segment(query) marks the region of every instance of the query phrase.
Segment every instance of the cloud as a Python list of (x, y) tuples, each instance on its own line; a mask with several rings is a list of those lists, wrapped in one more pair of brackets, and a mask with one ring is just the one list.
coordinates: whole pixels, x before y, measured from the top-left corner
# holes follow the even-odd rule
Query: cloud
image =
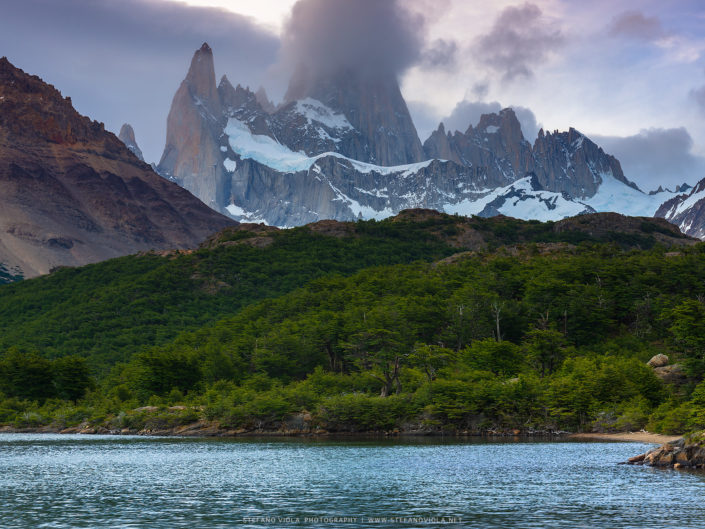
[(482, 100), (488, 95), (489, 91), (490, 85), (489, 81), (485, 81), (483, 82), (478, 82), (473, 85), (471, 89), (471, 92), (477, 99)]
[(282, 38), (282, 62), (291, 69), (302, 67), (313, 77), (330, 74), (342, 70), (349, 70), (377, 74), (399, 74), (421, 59), (424, 42), (425, 18), (404, 8), (402, 0), (299, 0), (294, 6), (290, 17), (284, 27)]
[(653, 41), (667, 36), (658, 17), (648, 17), (639, 11), (633, 10), (624, 12), (614, 18), (608, 29), (609, 35), (615, 37), (625, 37), (640, 40)]
[(504, 9), (497, 18), (490, 32), (479, 37), (474, 48), (479, 60), (491, 69), (501, 74), (505, 81), (511, 81), (521, 77), (529, 78), (533, 76), (533, 68), (546, 60), (550, 53), (565, 41), (562, 32), (545, 20), (539, 7), (533, 4), (526, 3), (519, 7), (511, 6)]
[(430, 105), (424, 101), (412, 100), (407, 100), (407, 106), (422, 144), (438, 126), (442, 116)]
[(695, 101), (698, 106), (699, 110), (703, 113), (705, 113), (705, 85), (690, 91), (690, 97)]
[(421, 60), (421, 64), (424, 68), (431, 69), (437, 68), (442, 69), (452, 69), (457, 67), (458, 43), (452, 40), (438, 39), (429, 44), (422, 52)]
[(17, 66), (30, 73), (38, 75), (71, 97), (78, 111), (106, 124), (107, 129), (117, 132), (124, 121), (132, 124), (139, 144), (149, 161), (158, 160), (164, 146), (167, 114), (172, 97), (187, 72), (192, 54), (205, 40), (213, 47), (217, 72), (227, 74), (232, 81), (255, 86), (263, 81), (267, 68), (276, 60), (279, 38), (246, 17), (220, 9), (188, 6), (184, 4), (151, 0), (24, 0), (4, 4), (0, 21), (0, 50)]
[(684, 127), (678, 128), (652, 128), (643, 130), (638, 134), (625, 137), (593, 135), (591, 138), (607, 152), (615, 156), (621, 163), (625, 175), (646, 190), (656, 189), (660, 186), (672, 188), (684, 182), (692, 184), (705, 177), (705, 158), (692, 154), (693, 139)]

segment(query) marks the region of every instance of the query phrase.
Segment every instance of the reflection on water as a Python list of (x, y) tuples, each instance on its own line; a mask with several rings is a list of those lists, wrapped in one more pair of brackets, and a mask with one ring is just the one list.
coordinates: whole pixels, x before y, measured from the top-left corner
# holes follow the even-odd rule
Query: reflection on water
[(629, 528), (705, 528), (704, 475), (615, 464), (649, 448), (637, 443), (463, 442), (433, 439), (387, 440), (246, 439), (239, 440), (50, 435), (0, 434), (0, 526), (5, 528), (48, 527), (194, 528), (247, 527), (444, 527)]

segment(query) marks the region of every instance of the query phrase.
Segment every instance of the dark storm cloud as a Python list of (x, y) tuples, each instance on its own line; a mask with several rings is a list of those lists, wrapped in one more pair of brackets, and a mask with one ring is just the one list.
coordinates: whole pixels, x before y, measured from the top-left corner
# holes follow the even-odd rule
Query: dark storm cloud
[(277, 37), (256, 25), (251, 19), (219, 9), (191, 7), (184, 4), (154, 0), (24, 0), (4, 3), (0, 17), (0, 54), (29, 73), (38, 75), (71, 97), (79, 112), (105, 123), (108, 129), (118, 131), (123, 121), (134, 125), (137, 140), (148, 161), (158, 160), (164, 145), (166, 118), (173, 95), (186, 74), (192, 54), (205, 40), (213, 47), (217, 73), (227, 73), (232, 82), (255, 85), (262, 81), (265, 70), (274, 62), (279, 44)]
[(636, 135), (626, 137), (604, 136), (592, 136), (592, 139), (608, 153), (618, 158), (627, 177), (638, 184), (643, 190), (652, 190), (660, 186), (672, 188), (684, 182), (692, 184), (705, 177), (705, 158), (692, 154), (693, 141), (688, 131), (684, 127), (670, 129), (656, 128), (644, 130)]
[(561, 31), (553, 27), (545, 21), (538, 6), (526, 2), (521, 6), (511, 6), (504, 9), (496, 20), (490, 32), (482, 36), (477, 40), (474, 50), (480, 60), (490, 68), (501, 74), (504, 80), (510, 81), (520, 77), (532, 77), (534, 67), (544, 62), (548, 55), (565, 41)]
[(299, 0), (294, 6), (290, 17), (285, 26), (282, 38), (282, 60), (290, 69), (303, 65), (313, 76), (344, 69), (374, 73), (389, 73), (398, 74), (420, 60), (424, 44), (424, 17), (406, 9), (401, 0)]
[(649, 41), (658, 39), (666, 35), (660, 21), (657, 17), (648, 17), (639, 11), (627, 11), (615, 17), (609, 27), (609, 35), (616, 37), (626, 37), (636, 39)]

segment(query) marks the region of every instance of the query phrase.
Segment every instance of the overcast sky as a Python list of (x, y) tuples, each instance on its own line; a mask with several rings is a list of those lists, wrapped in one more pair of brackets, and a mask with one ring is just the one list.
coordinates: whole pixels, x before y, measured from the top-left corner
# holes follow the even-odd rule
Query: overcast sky
[(132, 124), (147, 161), (158, 161), (164, 144), (166, 118), (172, 98), (187, 69), (193, 52), (206, 40), (214, 50), (217, 75), (227, 74), (231, 81), (256, 88), (262, 83), (273, 97), (282, 97), (293, 61), (322, 51), (317, 61), (362, 60), (368, 56), (397, 73), (422, 140), (444, 119), (446, 128), (464, 130), (483, 113), (511, 105), (517, 109), (526, 136), (533, 141), (538, 128), (566, 130), (572, 126), (591, 137), (622, 161), (626, 176), (647, 189), (705, 178), (705, 3), (700, 0), (587, 0), (480, 1), (462, 0), (302, 0), (291, 16), (295, 0), (5, 0), (0, 14), (0, 52), (18, 67), (41, 77), (72, 98), (77, 109), (117, 132), (124, 121)]

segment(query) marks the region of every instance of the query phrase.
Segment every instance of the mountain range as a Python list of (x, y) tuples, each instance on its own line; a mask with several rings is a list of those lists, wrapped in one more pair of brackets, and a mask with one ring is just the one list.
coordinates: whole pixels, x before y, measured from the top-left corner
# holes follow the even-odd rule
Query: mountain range
[(241, 222), (260, 222), (285, 228), (322, 220), (382, 219), (408, 208), (422, 207), (457, 214), (488, 216), (502, 214), (524, 219), (555, 220), (584, 213), (612, 211), (635, 216), (662, 216), (692, 235), (705, 235), (705, 211), (699, 216), (687, 196), (697, 191), (686, 185), (647, 194), (626, 177), (618, 160), (573, 127), (566, 132), (540, 130), (533, 144), (524, 137), (519, 120), (511, 108), (485, 115), (464, 131), (446, 131), (442, 122), (422, 145), (395, 77), (346, 71), (311, 76), (303, 69), (294, 74), (283, 102), (275, 107), (261, 88), (257, 93), (238, 85), (234, 87), (225, 76), (216, 84), (213, 51), (206, 43), (194, 54), (188, 73), (174, 97), (168, 119), (166, 146), (157, 171), (192, 192), (212, 208)]
[(326, 219), (344, 221), (387, 218), (407, 209), (418, 208), (485, 217), (504, 215), (523, 219), (556, 220), (588, 213), (614, 211), (633, 216), (659, 216), (679, 226), (685, 234), (705, 237), (705, 182), (646, 194), (625, 176), (618, 161), (577, 130), (546, 132), (541, 130), (533, 144), (526, 140), (513, 109), (485, 115), (465, 131), (446, 131), (442, 123), (422, 144), (395, 79), (345, 71), (323, 78), (296, 73), (283, 103), (274, 106), (264, 91), (233, 86), (225, 76), (216, 84), (213, 52), (206, 43), (194, 55), (187, 75), (176, 93), (168, 118), (166, 147), (158, 166), (145, 163), (131, 126), (124, 124), (117, 138), (101, 124), (77, 113), (70, 100), (52, 86), (0, 58), (0, 282), (44, 274), (59, 266), (76, 266), (141, 251), (194, 248), (212, 233), (241, 221), (289, 228)]

